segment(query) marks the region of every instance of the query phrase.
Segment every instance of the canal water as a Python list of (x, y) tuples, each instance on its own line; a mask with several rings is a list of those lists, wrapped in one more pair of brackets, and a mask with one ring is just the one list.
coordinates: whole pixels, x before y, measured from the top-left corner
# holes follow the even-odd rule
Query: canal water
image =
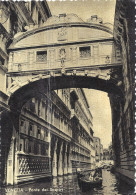
[(103, 180), (102, 185), (101, 187), (95, 188), (92, 191), (84, 192), (81, 191), (78, 185), (77, 177), (76, 175), (72, 175), (54, 178), (53, 180), (49, 181), (41, 181), (34, 183), (24, 184), (17, 186), (13, 188), (11, 187), (3, 188), (1, 194), (2, 195), (100, 195), (133, 195), (134, 193), (133, 188), (124, 183), (119, 183), (119, 182), (115, 176), (115, 175), (106, 170), (103, 170), (102, 173)]

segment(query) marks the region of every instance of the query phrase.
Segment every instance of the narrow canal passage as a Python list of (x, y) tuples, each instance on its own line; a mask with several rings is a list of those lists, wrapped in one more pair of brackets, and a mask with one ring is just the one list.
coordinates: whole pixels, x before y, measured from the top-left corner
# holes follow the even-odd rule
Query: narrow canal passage
[(52, 181), (44, 181), (38, 182), (36, 183), (19, 185), (18, 187), (14, 188), (9, 187), (4, 189), (2, 189), (2, 195), (25, 195), (23, 194), (30, 195), (44, 195), (42, 194), (49, 195), (99, 195), (97, 194), (104, 195), (132, 195), (134, 194), (133, 189), (133, 187), (126, 185), (128, 184), (122, 183), (123, 184), (119, 183), (119, 182), (115, 176), (115, 175), (106, 170), (104, 170), (103, 169), (102, 174), (103, 179), (102, 186), (98, 188), (94, 188), (92, 191), (84, 192), (81, 191), (78, 185), (77, 177), (76, 175), (72, 175), (54, 178)]

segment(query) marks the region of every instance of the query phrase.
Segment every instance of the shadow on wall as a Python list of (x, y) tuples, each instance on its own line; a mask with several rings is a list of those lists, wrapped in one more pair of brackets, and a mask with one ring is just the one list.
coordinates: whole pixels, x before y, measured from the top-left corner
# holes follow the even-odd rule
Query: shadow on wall
[[(3, 111), (1, 114), (1, 184), (4, 185), (6, 184), (7, 170), (7, 164), (8, 156), (10, 157), (11, 153), (10, 155), (10, 148), (12, 143), (13, 133), (13, 123), (11, 117), (11, 113), (8, 111)], [(12, 163), (10, 159), (8, 162), (8, 163)]]

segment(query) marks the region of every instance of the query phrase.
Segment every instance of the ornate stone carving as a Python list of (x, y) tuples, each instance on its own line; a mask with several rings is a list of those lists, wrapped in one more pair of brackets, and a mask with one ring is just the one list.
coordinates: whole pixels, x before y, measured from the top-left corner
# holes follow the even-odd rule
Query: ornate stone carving
[(62, 71), (61, 69), (62, 74), (65, 74), (65, 68), (63, 67), (65, 67), (64, 63), (66, 58), (66, 52), (65, 48), (63, 48), (59, 50), (59, 55), (61, 63)]
[(110, 60), (111, 62), (110, 57), (110, 56), (107, 55), (105, 61), (106, 64), (110, 64)]
[(62, 28), (64, 27), (58, 29), (58, 41), (62, 41), (67, 40), (67, 32), (66, 28)]
[(102, 24), (103, 22), (102, 18), (100, 18), (96, 15), (92, 15), (91, 18), (88, 19), (87, 22), (92, 23)]

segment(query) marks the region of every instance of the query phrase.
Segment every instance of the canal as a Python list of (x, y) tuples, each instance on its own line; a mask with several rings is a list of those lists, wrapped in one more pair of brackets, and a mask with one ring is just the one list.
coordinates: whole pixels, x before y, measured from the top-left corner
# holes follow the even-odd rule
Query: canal
[(104, 170), (103, 169), (102, 174), (103, 179), (102, 186), (98, 188), (94, 188), (92, 191), (86, 192), (82, 192), (79, 187), (78, 184), (77, 177), (76, 175), (72, 175), (54, 178), (53, 180), (49, 181), (42, 181), (44, 180), (34, 183), (24, 184), (17, 186), (14, 188), (10, 187), (4, 188), (3, 187), (1, 195), (25, 195), (23, 194), (30, 195), (100, 195), (132, 195), (134, 194), (133, 189), (133, 187), (129, 186), (128, 185), (124, 183), (120, 183), (115, 176), (115, 175), (106, 170)]

